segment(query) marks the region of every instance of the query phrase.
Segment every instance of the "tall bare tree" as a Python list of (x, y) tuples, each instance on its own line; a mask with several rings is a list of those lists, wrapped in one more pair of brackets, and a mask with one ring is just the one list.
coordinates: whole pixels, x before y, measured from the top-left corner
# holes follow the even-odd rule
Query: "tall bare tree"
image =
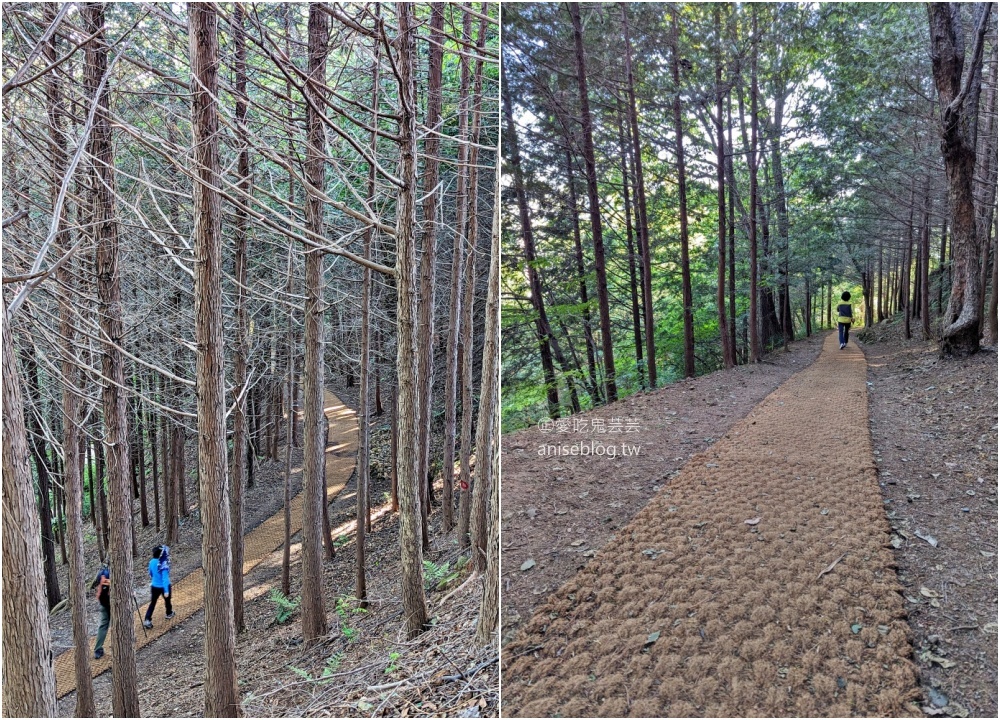
[(222, 219), (221, 198), (217, 189), (220, 183), (218, 95), (219, 38), (217, 9), (213, 3), (190, 3), (189, 8), (189, 40), (192, 77), (192, 132), (195, 181), (193, 188), (195, 272), (195, 334), (198, 350), (196, 362), (197, 382), (198, 448), (202, 528), (202, 563), (204, 570), (205, 624), (205, 716), (210, 717), (236, 717), (241, 713), (236, 675), (229, 489), (228, 485), (222, 287)]
[[(323, 473), (325, 455), (324, 406), (323, 255), (319, 249), (307, 249), (305, 263), (306, 306), (305, 311), (304, 413), (305, 417), (304, 448), (304, 512), (302, 534), (302, 615), (303, 636), (306, 642), (315, 642), (325, 635), (328, 629), (322, 590), (322, 509), (325, 503)], [(306, 225), (315, 237), (322, 237), (324, 232), (322, 196), (325, 184), (325, 129), (322, 116), (326, 91), (326, 67), (330, 29), (328, 16), (318, 4), (310, 4), (308, 24), (308, 78), (305, 91), (306, 99), (307, 150), (305, 171), (307, 192), (306, 203)]]
[(415, 204), (416, 182), (416, 99), (414, 72), (415, 55), (413, 5), (400, 1), (396, 6), (399, 26), (396, 40), (400, 113), (400, 176), (402, 184), (397, 203), (396, 249), (397, 330), (398, 415), (397, 430), (397, 468), (402, 576), (401, 586), (404, 615), (408, 636), (413, 638), (424, 630), (428, 619), (423, 583), (422, 548), (418, 483), (424, 480), (418, 476), (416, 446), (414, 433), (418, 396), (416, 372), (416, 322), (418, 317), (416, 303), (416, 251), (414, 237), (416, 222)]
[(102, 396), (106, 449), (105, 453), (110, 499), (109, 507), (111, 578), (111, 652), (115, 659), (113, 666), (112, 708), (115, 715), (121, 717), (139, 717), (139, 709), (135, 652), (135, 629), (132, 621), (133, 603), (131, 580), (133, 573), (132, 550), (134, 545), (129, 467), (128, 429), (122, 352), (123, 334), (119, 264), (118, 223), (115, 212), (115, 175), (108, 88), (103, 82), (108, 70), (108, 47), (105, 37), (105, 8), (103, 3), (87, 3), (85, 9), (86, 31), (96, 37), (86, 48), (85, 86), (97, 107), (90, 139), (89, 153), (92, 157), (90, 185), (93, 232), (96, 242), (95, 270), (97, 278), (99, 326), (104, 340), (101, 368), (104, 381)]
[[(500, 309), (499, 271), (500, 243), (500, 203), (495, 200), (491, 238), (490, 267), (486, 302), (484, 351), (480, 390), (480, 408), (477, 429), (477, 478), (474, 505), (488, 506), (489, 516), (482, 512), (485, 522), (473, 524), (473, 554), (477, 558), (477, 566), (485, 571), (481, 606), (476, 631), (476, 641), (481, 644), (488, 643), (499, 625), (499, 495), (500, 473), (499, 378)], [(493, 183), (495, 196), (499, 193), (499, 166)], [(474, 509), (474, 517), (479, 515)], [(483, 562), (478, 561), (481, 555)]]

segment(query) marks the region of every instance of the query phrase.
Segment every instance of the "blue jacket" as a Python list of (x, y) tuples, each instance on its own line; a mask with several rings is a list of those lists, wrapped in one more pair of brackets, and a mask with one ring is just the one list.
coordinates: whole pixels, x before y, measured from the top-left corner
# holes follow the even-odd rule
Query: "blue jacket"
[(169, 568), (161, 569), (160, 560), (156, 558), (150, 558), (148, 569), (151, 579), (151, 587), (167, 589), (170, 585)]

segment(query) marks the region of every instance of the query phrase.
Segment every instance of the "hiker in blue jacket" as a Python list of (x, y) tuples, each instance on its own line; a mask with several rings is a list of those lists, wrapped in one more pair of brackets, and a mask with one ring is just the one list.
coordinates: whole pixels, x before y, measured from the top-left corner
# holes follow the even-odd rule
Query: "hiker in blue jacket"
[(148, 568), (151, 580), (150, 585), (151, 600), (147, 609), (143, 623), (145, 628), (152, 628), (152, 617), (158, 598), (162, 595), (164, 599), (166, 612), (165, 618), (169, 620), (174, 617), (170, 594), (170, 571), (169, 548), (163, 545), (158, 545), (152, 549), (152, 556)]

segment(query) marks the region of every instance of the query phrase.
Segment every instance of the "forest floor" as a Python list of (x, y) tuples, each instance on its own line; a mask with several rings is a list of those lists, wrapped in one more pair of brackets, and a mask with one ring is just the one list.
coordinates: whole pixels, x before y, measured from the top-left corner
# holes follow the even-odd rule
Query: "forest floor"
[[(659, 472), (635, 479), (628, 459), (554, 460), (597, 482), (663, 483), (654, 498), (575, 576), (545, 600), (504, 651), (504, 716), (792, 716), (917, 715), (920, 695), (904, 605), (870, 438), (865, 357), (854, 343), (841, 352), (832, 333), (825, 334), (820, 357), (780, 385), (744, 418), (670, 477)], [(595, 540), (597, 523), (562, 534), (552, 544), (571, 551)], [(670, 406), (654, 392), (642, 398), (652, 405), (645, 417), (675, 418), (669, 412), (686, 415), (690, 404)], [(637, 436), (644, 452), (682, 456), (684, 445), (657, 445)], [(529, 583), (538, 564), (509, 562)], [(627, 416), (627, 409), (613, 406), (607, 410)], [(565, 508), (567, 492), (554, 508)], [(505, 542), (520, 540), (508, 532)]]
[[(388, 482), (376, 475), (372, 488), (372, 532), (367, 539), (368, 595), (371, 603), (367, 612), (360, 612), (354, 599), (356, 472), (330, 504), (330, 519), (337, 549), (336, 559), (324, 563), (324, 599), (331, 631), (324, 641), (307, 648), (302, 643), (298, 612), (283, 623), (277, 623), (277, 605), (267, 597), (271, 589), (280, 587), (281, 549), (276, 550), (244, 576), (246, 632), (237, 637), (237, 668), (244, 714), (251, 716), (436, 716), (490, 717), (498, 715), (498, 647), (477, 647), (472, 641), (481, 597), (481, 581), (457, 566), (461, 555), (454, 537), (440, 537), (434, 525), (439, 513), (432, 514), (432, 550), (424, 556), (441, 571), (437, 586), (427, 588), (433, 627), (414, 641), (407, 641), (402, 626), (398, 521), (388, 506)], [(204, 613), (199, 608), (184, 623), (175, 618), (162, 636), (137, 653), (140, 699), (143, 716), (178, 717), (199, 716), (203, 713)], [(282, 464), (273, 462), (273, 473), (259, 473), (258, 486), (270, 485), (277, 502), (271, 513), (281, 511)], [(110, 715), (111, 673), (104, 673), (94, 680), (99, 713)], [(385, 416), (372, 422), (373, 455), (386, 455), (389, 427)], [(292, 597), (297, 595), (302, 581), (298, 569), (301, 548), (297, 534), (292, 541)], [(73, 716), (76, 693), (70, 693), (59, 700), (59, 715)], [(356, 390), (333, 385), (348, 407), (356, 408)], [(189, 549), (188, 570), (200, 567), (200, 542)], [(293, 451), (293, 471), (300, 487), (301, 450)], [(97, 611), (93, 608), (91, 634), (96, 632)], [(173, 576), (179, 579), (178, 560), (174, 560)], [(253, 516), (267, 517), (259, 507)]]
[(901, 321), (879, 323), (858, 337), (867, 356), (872, 438), (887, 515), (894, 532), (891, 540), (906, 601), (926, 715), (997, 717), (997, 475), (997, 348), (988, 348), (968, 359), (940, 359), (935, 342), (904, 338)]

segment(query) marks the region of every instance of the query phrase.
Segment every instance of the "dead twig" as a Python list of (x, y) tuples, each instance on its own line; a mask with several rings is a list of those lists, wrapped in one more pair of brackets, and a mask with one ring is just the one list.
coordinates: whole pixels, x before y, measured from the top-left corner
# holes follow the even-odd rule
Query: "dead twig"
[(828, 566), (828, 567), (821, 571), (817, 577), (817, 580), (821, 578), (824, 575), (832, 571), (837, 564), (846, 557), (847, 553), (845, 552)]

